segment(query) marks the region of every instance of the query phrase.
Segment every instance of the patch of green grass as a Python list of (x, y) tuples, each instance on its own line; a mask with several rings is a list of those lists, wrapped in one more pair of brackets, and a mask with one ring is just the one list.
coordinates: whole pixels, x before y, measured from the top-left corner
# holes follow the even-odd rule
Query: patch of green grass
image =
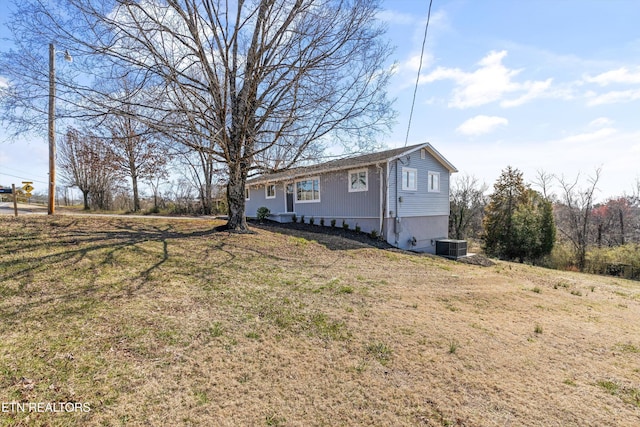
[(337, 293), (342, 294), (352, 294), (354, 291), (353, 287), (346, 285), (348, 286), (342, 286), (338, 289)]
[(199, 405), (203, 405), (209, 403), (209, 399), (207, 395), (206, 391), (201, 390), (197, 390), (195, 391), (194, 392), (194, 396), (197, 404)]
[(382, 342), (375, 342), (368, 344), (365, 348), (367, 354), (375, 359), (384, 366), (390, 361), (392, 355), (392, 351), (390, 347), (386, 344)]
[(576, 382), (572, 379), (565, 379), (563, 382), (564, 384), (575, 387), (576, 386), (577, 386)]
[(640, 389), (636, 388), (637, 389), (625, 389), (625, 395), (622, 400), (637, 407), (640, 408)]
[(449, 354), (455, 354), (459, 347), (459, 344), (457, 340), (455, 339), (453, 339), (449, 341), (449, 351), (448, 349)]
[(577, 296), (581, 296), (583, 295), (581, 291), (579, 290), (572, 290), (569, 292), (573, 295)]
[(540, 294), (541, 292), (542, 294), (542, 291), (540, 287), (536, 286), (530, 290), (532, 291), (532, 292)]
[(640, 353), (640, 347), (630, 343), (619, 343), (613, 348), (615, 349), (622, 352), (629, 353)]
[(280, 426), (285, 425), (286, 421), (286, 418), (278, 416), (277, 414), (270, 414), (266, 416), (265, 417), (265, 421), (267, 426)]
[(534, 332), (537, 334), (541, 334), (543, 333), (543, 329), (542, 325), (541, 325), (537, 323), (536, 324), (534, 328)]
[(597, 381), (596, 385), (600, 387), (607, 392), (612, 395), (620, 397), (625, 403), (630, 404), (636, 407), (640, 408), (640, 389), (636, 388), (622, 386), (615, 381), (607, 380), (601, 380)]
[(336, 340), (346, 340), (350, 335), (344, 322), (333, 320), (323, 313), (314, 313), (310, 318), (311, 334), (325, 339)]
[(298, 237), (293, 236), (289, 237), (289, 239), (290, 242), (297, 246), (301, 246), (303, 247), (309, 244), (311, 242), (310, 241), (302, 237)]
[(568, 283), (564, 282), (559, 282), (555, 284), (554, 285), (554, 289), (563, 288), (568, 288), (571, 286)]
[(211, 337), (219, 337), (223, 335), (224, 333), (224, 329), (221, 324), (220, 322), (215, 322), (209, 327), (208, 331)]
[(260, 334), (254, 331), (249, 331), (251, 332), (247, 332), (245, 335), (246, 338), (253, 339), (257, 340), (260, 339)]
[(619, 386), (615, 382), (607, 380), (601, 380), (596, 383), (599, 387), (600, 387), (607, 391), (609, 393), (613, 395), (616, 395), (619, 389)]
[(445, 306), (447, 309), (453, 312), (461, 311), (460, 310), (460, 309), (452, 304), (448, 303)]

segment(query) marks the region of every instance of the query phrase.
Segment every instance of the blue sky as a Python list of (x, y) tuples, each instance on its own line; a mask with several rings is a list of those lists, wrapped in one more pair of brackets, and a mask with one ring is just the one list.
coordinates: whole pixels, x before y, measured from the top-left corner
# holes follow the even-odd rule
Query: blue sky
[[(598, 168), (602, 168), (598, 199), (630, 192), (636, 179), (640, 177), (640, 29), (640, 0), (434, 0), (408, 145), (429, 141), (464, 174), (473, 175), (491, 185), (507, 165), (523, 170), (527, 181), (534, 181), (537, 169), (574, 179), (581, 172), (582, 182)], [(391, 43), (397, 47), (393, 55), (394, 75), (389, 88), (389, 96), (396, 99), (397, 123), (385, 141), (390, 148), (404, 145), (428, 8), (429, 0), (386, 0), (380, 19), (386, 22)], [(0, 184), (18, 183), (23, 179), (33, 180), (37, 191), (46, 191), (48, 155), (45, 135), (0, 143)], [(6, 1), (0, 3), (0, 23), (8, 19)], [(8, 35), (2, 27), (0, 37)]]
[[(410, 134), (409, 143), (429, 141), (463, 173), (475, 176), (491, 185), (507, 165), (523, 170), (527, 181), (534, 181), (537, 169), (574, 179), (580, 172), (583, 183), (598, 168), (602, 168), (598, 199), (630, 192), (640, 174), (640, 30), (637, 23), (640, 18), (640, 2), (632, 0), (558, 0), (534, 0), (524, 1), (502, 0), (434, 0)], [(381, 16), (388, 24), (389, 34), (398, 46), (395, 56), (398, 64), (389, 95), (397, 98), (398, 122), (388, 143), (393, 147), (404, 144), (429, 2), (425, 1), (386, 1), (387, 10)]]

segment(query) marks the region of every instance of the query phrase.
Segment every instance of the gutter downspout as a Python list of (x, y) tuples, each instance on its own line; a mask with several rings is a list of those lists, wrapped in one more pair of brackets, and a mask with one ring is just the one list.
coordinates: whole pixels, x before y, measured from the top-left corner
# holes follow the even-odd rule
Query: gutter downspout
[(379, 201), (380, 205), (379, 214), (380, 215), (379, 222), (379, 234), (382, 235), (383, 231), (384, 205), (385, 207), (386, 202), (383, 195), (383, 187), (385, 184), (383, 178), (383, 168), (380, 164), (376, 164), (376, 168), (377, 168), (379, 173), (379, 177), (380, 185), (379, 183), (380, 192), (380, 196)]
[(399, 234), (397, 230), (397, 223), (399, 215), (398, 208), (399, 207), (398, 202), (399, 197), (398, 192), (398, 188), (402, 188), (401, 185), (401, 181), (399, 177), (400, 169), (399, 165), (400, 163), (399, 159), (395, 159), (396, 177), (395, 200), (395, 213), (394, 226), (395, 246), (399, 248)]

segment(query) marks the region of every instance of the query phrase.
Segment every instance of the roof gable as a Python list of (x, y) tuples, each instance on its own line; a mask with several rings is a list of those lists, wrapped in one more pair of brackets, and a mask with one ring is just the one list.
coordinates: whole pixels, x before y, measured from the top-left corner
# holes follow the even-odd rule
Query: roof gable
[(424, 143), (406, 147), (396, 148), (375, 153), (371, 153), (362, 155), (347, 157), (313, 165), (288, 169), (283, 171), (259, 176), (248, 180), (246, 184), (253, 184), (294, 179), (300, 177), (335, 171), (358, 168), (397, 159), (420, 149), (424, 149), (428, 152), (451, 173), (457, 172), (456, 168), (428, 143)]

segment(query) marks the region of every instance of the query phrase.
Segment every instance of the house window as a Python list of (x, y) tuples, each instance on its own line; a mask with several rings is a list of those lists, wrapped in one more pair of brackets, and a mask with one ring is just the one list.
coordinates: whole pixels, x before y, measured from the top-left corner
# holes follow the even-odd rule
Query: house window
[(368, 190), (368, 174), (366, 169), (359, 170), (349, 171), (349, 185), (348, 192), (359, 192)]
[(274, 184), (267, 184), (265, 190), (265, 195), (266, 199), (274, 199), (276, 196), (276, 185)]
[(429, 171), (428, 174), (428, 191), (431, 192), (439, 192), (440, 190), (440, 173), (438, 172), (433, 172)]
[(409, 168), (403, 167), (402, 170), (402, 190), (411, 191), (417, 191), (417, 170), (413, 168)]
[(245, 200), (250, 200), (250, 192), (249, 188), (245, 188)]
[(304, 203), (307, 202), (320, 202), (320, 194), (319, 177), (314, 177), (303, 180), (296, 181), (296, 202)]

